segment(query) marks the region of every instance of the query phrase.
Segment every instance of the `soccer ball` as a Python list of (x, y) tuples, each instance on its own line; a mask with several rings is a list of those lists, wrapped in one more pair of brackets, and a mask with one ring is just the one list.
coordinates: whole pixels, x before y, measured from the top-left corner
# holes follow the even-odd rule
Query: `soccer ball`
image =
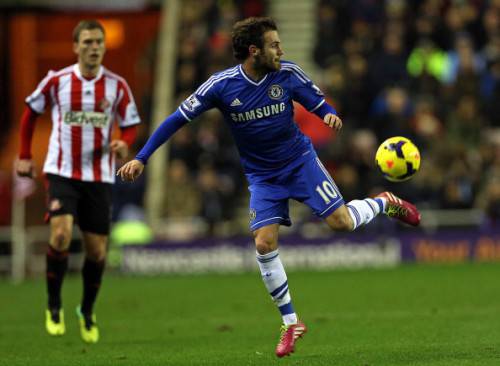
[(418, 149), (408, 138), (398, 136), (389, 138), (380, 145), (375, 156), (375, 162), (385, 178), (392, 182), (401, 182), (410, 179), (418, 170), (420, 166), (420, 154)]

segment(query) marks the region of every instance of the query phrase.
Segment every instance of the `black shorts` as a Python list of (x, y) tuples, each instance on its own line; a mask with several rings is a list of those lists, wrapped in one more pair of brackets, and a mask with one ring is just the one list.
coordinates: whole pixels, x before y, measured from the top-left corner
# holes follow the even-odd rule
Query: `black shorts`
[(105, 235), (109, 235), (111, 216), (111, 184), (99, 182), (86, 182), (67, 178), (51, 174), (47, 174), (48, 188), (47, 190), (48, 196), (47, 219), (56, 216), (67, 214), (72, 215), (82, 231)]

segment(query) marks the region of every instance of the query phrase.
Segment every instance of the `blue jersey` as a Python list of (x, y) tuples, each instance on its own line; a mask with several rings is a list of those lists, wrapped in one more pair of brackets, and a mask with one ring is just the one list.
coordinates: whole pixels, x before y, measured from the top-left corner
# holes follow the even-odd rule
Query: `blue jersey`
[(286, 170), (293, 168), (309, 159), (315, 158), (316, 154), (309, 138), (302, 133), (293, 120), (293, 100), (297, 101), (312, 113), (325, 103), (324, 95), (295, 63), (281, 61), (281, 70), (266, 74), (260, 81), (256, 82), (246, 75), (240, 64), (213, 75), (179, 106), (178, 110), (189, 121), (212, 108), (217, 108), (222, 112), (224, 119), (231, 129), (239, 152), (245, 173), (249, 181), (253, 182), (275, 176)]

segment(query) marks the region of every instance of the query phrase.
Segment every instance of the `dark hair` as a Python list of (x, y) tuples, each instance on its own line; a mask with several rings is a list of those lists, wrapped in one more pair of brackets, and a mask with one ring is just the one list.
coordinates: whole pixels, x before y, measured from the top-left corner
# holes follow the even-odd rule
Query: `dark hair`
[(248, 47), (253, 44), (259, 48), (263, 48), (263, 36), (265, 32), (272, 30), (277, 30), (277, 27), (273, 19), (269, 17), (251, 17), (235, 23), (232, 32), (232, 44), (234, 57), (238, 60), (244, 60), (248, 57), (249, 53)]
[(78, 42), (81, 31), (85, 30), (89, 30), (98, 29), (102, 31), (103, 35), (105, 35), (105, 31), (104, 28), (101, 23), (96, 20), (81, 20), (74, 29), (73, 32), (73, 40), (74, 42)]

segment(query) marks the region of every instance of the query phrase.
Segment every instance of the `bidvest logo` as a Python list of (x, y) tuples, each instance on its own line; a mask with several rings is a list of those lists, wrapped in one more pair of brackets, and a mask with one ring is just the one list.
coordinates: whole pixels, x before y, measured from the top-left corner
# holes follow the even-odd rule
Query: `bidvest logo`
[(108, 120), (109, 118), (107, 114), (101, 112), (85, 111), (69, 111), (65, 113), (63, 121), (69, 125), (75, 126), (92, 125), (93, 127), (102, 128), (106, 127), (108, 124)]

